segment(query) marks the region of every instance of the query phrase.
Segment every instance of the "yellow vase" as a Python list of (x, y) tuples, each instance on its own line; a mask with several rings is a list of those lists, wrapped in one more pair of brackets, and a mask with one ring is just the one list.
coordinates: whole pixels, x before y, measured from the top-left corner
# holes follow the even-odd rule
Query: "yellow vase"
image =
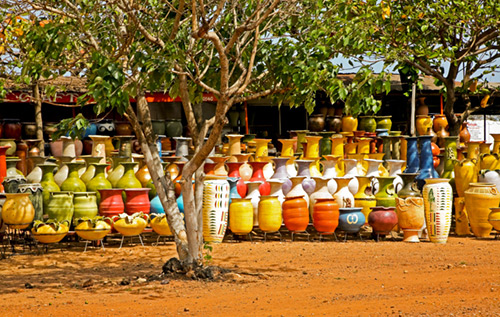
[(459, 236), (466, 236), (471, 235), (471, 233), (469, 227), (468, 215), (465, 206), (465, 198), (463, 197), (457, 197), (454, 199), (455, 215), (455, 233)]
[(476, 183), (478, 178), (477, 169), (476, 165), (477, 161), (476, 159), (467, 159), (457, 162), (454, 166), (455, 178), (455, 182), (457, 193), (459, 197), (464, 197), (466, 191), (469, 187), (470, 183)]
[(405, 161), (405, 162), (402, 167), (403, 172), (404, 171), (406, 167), (407, 161), (406, 163), (407, 157), (407, 141), (405, 137), (401, 138), (401, 143), (400, 150), (401, 156), (400, 154), (400, 159)]
[(371, 183), (373, 177), (361, 176), (355, 176), (358, 180), (359, 184), (358, 191), (354, 196), (354, 207), (362, 207), (362, 212), (365, 216), (367, 222), (368, 221), (368, 217), (371, 211), (371, 207), (375, 207), (377, 205), (375, 196), (373, 195)]
[(494, 141), (492, 153), (499, 153), (500, 147), (500, 134), (489, 134), (493, 137)]
[(349, 143), (345, 144), (345, 154), (348, 155), (352, 154), (356, 154), (358, 144), (356, 143)]
[(313, 177), (321, 177), (322, 175), (320, 168), (319, 158), (313, 158), (305, 157), (304, 160), (313, 160), (310, 165), (309, 168), (310, 176)]
[(297, 141), (297, 139), (279, 139), (278, 142), (279, 140), (282, 144), (281, 157), (293, 157), (294, 155), (294, 147)]
[(490, 212), (490, 208), (495, 208), (499, 206), (500, 202), (500, 194), (494, 184), (488, 183), (472, 183), (467, 191), (465, 191), (465, 207), (469, 216), (470, 226), (475, 236), (481, 238), (485, 238), (489, 237), (492, 227), (488, 220), (488, 216)]
[(422, 136), (423, 135), (429, 135), (429, 130), (432, 129), (433, 123), (431, 117), (427, 115), (417, 115), (416, 122), (416, 127), (418, 135)]
[(307, 144), (306, 153), (305, 157), (308, 157), (309, 159), (314, 158), (318, 158), (319, 156), (319, 141), (323, 138), (320, 136), (306, 136)]
[(232, 198), (232, 202), (229, 208), (229, 216), (230, 228), (233, 234), (240, 235), (245, 235), (251, 232), (253, 228), (253, 206), (250, 199), (240, 198)]
[(357, 118), (355, 118), (352, 116), (345, 116), (343, 117), (342, 118), (342, 131), (345, 132), (352, 132), (356, 130), (357, 130), (358, 122)]
[(261, 196), (258, 206), (258, 210), (259, 228), (264, 232), (275, 232), (279, 230), (283, 221), (282, 216), (281, 204), (276, 196)]
[(255, 156), (257, 157), (264, 156), (268, 156), (268, 143), (271, 142), (271, 139), (254, 139), (256, 149), (255, 152)]
[(482, 142), (475, 141), (471, 141), (467, 143), (467, 158), (470, 159), (474, 159), (479, 160), (480, 149), (480, 145)]
[(362, 154), (369, 154), (370, 152), (370, 142), (373, 140), (370, 138), (362, 138), (358, 140), (358, 142), (357, 153)]
[(498, 164), (499, 166), (500, 159), (499, 155), (496, 153), (492, 153), (494, 154), (482, 154), (480, 157), (480, 170), (493, 170), (497, 169)]
[(481, 143), (480, 146), (480, 154), (489, 154), (491, 153), (490, 149), (491, 143)]

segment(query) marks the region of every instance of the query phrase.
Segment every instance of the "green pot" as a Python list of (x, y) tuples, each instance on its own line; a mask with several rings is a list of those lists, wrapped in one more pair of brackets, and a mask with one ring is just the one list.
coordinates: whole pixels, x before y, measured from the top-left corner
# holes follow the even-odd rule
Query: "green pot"
[(30, 184), (23, 184), (19, 185), (19, 193), (28, 193), (30, 194), (29, 198), (33, 205), (35, 212), (34, 221), (39, 220), (43, 220), (43, 188), (40, 183), (34, 183)]
[(43, 197), (43, 207), (45, 211), (50, 199), (50, 192), (59, 192), (60, 188), (55, 181), (53, 172), (56, 167), (56, 164), (39, 164), (38, 167), (40, 167), (42, 171), (42, 178), (40, 183), (43, 189), (42, 195)]
[(376, 116), (376, 125), (377, 123), (376, 129), (386, 129), (389, 131), (391, 131), (392, 124), (391, 117), (393, 116)]
[(81, 192), (85, 192), (86, 190), (86, 186), (84, 182), (79, 178), (78, 170), (81, 168), (84, 163), (82, 162), (70, 162), (65, 164), (67, 165), (69, 170), (67, 179), (61, 184), (61, 191)]
[(396, 207), (396, 199), (397, 195), (396, 195), (393, 183), (396, 177), (375, 177), (378, 181), (379, 186), (378, 191), (375, 196), (376, 200), (376, 206), (391, 207)]
[(142, 185), (135, 175), (134, 168), (138, 163), (136, 162), (124, 162), (120, 164), (124, 167), (124, 172), (122, 177), (120, 178), (116, 184), (115, 188), (120, 188), (124, 189), (129, 188), (142, 188)]
[(108, 165), (109, 167), (109, 164), (99, 163), (93, 163), (92, 165), (95, 169), (95, 176), (86, 184), (87, 190), (87, 191), (91, 192), (95, 192), (97, 197), (97, 204), (101, 203), (100, 202), (100, 194), (98, 190), (101, 189), (110, 189), (112, 188), (112, 184), (106, 179), (105, 174), (105, 170)]
[(165, 123), (165, 132), (167, 137), (178, 137), (182, 136), (183, 129), (183, 125), (182, 124), (181, 119), (166, 119), (164, 125)]
[(370, 132), (374, 133), (377, 128), (377, 121), (376, 121), (374, 116), (359, 116), (359, 123), (358, 130), (361, 131)]
[(62, 191), (58, 192), (51, 192), (47, 208), (44, 207), (44, 211), (47, 215), (49, 219), (53, 219), (60, 222), (66, 220), (71, 223), (73, 216), (74, 212), (73, 199), (73, 193), (68, 191)]
[(91, 219), (98, 215), (97, 196), (95, 192), (75, 192), (73, 198), (74, 214), (73, 216), (75, 221), (80, 218), (87, 217)]

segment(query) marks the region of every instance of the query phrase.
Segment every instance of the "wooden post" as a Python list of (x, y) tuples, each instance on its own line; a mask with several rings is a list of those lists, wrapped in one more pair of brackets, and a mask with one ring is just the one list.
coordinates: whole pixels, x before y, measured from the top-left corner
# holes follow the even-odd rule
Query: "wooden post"
[(38, 145), (40, 152), (40, 156), (45, 156), (44, 145), (43, 125), (42, 112), (42, 101), (40, 95), (39, 86), (37, 82), (33, 87), (32, 89), (34, 100), (35, 113), (36, 135), (37, 139), (41, 140)]
[(416, 83), (412, 83), (412, 89), (411, 108), (411, 116), (410, 120), (411, 124), (410, 131), (411, 136), (415, 136), (415, 120), (416, 102)]

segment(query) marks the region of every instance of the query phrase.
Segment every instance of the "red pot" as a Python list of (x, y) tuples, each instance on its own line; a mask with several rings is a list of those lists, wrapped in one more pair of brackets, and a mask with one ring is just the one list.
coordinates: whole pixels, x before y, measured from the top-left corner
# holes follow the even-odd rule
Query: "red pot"
[(240, 172), (239, 171), (240, 167), (245, 163), (241, 162), (226, 162), (226, 166), (227, 165), (229, 170), (228, 173), (228, 177), (235, 177), (239, 178), (238, 182), (237, 183), (237, 188), (238, 194), (242, 197), (246, 197), (248, 188), (244, 181), (241, 178)]
[(308, 225), (309, 221), (309, 212), (306, 200), (301, 196), (295, 196), (291, 197), (285, 197), (285, 200), (282, 205), (282, 209), (283, 217), (286, 228), (290, 231), (294, 232), (298, 232), (305, 231)]
[(204, 171), (205, 175), (215, 175), (214, 170), (215, 170), (215, 166), (219, 163), (211, 163), (205, 162), (204, 165)]
[(125, 208), (122, 197), (122, 193), (123, 189), (98, 189), (101, 196), (101, 201), (99, 205), (99, 213), (101, 216), (110, 217), (110, 218), (116, 215), (123, 213)]
[(10, 139), (21, 140), (22, 128), (20, 121), (16, 119), (4, 119), (3, 130), (3, 138), (8, 139)]
[(0, 146), (0, 192), (4, 192), (4, 188), (2, 184), (4, 179), (6, 175), (7, 166), (6, 165), (6, 152), (10, 147), (10, 145), (6, 145), (8, 146)]
[(398, 221), (397, 215), (395, 211), (395, 207), (384, 207), (378, 206), (376, 207), (372, 207), (369, 215), (368, 220), (369, 225), (373, 228), (373, 233), (384, 236), (390, 233), (393, 228), (397, 225)]
[(334, 198), (317, 198), (315, 203), (313, 207), (313, 214), (312, 216), (313, 220), (313, 224), (316, 230), (320, 233), (333, 233), (338, 226), (339, 214), (339, 206), (336, 202)]
[(138, 212), (141, 212), (145, 214), (150, 214), (150, 202), (148, 193), (151, 188), (130, 188), (128, 189), (124, 189), (126, 195), (125, 210), (127, 214), (131, 215)]
[(255, 162), (248, 162), (251, 166), (253, 170), (253, 174), (250, 180), (248, 180), (252, 182), (257, 181), (261, 181), (262, 183), (259, 187), (259, 191), (261, 195), (262, 196), (266, 196), (270, 195), (271, 187), (269, 183), (266, 180), (263, 173), (263, 167), (269, 163), (267, 162), (257, 162), (253, 161)]

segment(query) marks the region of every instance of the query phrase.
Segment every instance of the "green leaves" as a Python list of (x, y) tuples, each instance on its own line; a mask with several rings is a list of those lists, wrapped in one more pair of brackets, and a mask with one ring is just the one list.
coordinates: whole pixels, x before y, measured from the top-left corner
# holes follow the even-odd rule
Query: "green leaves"
[(74, 140), (77, 138), (82, 139), (85, 131), (89, 124), (88, 120), (81, 114), (76, 114), (75, 118), (71, 118), (63, 119), (57, 126), (57, 131), (53, 134), (52, 139), (55, 140), (59, 139), (62, 135), (67, 135)]

